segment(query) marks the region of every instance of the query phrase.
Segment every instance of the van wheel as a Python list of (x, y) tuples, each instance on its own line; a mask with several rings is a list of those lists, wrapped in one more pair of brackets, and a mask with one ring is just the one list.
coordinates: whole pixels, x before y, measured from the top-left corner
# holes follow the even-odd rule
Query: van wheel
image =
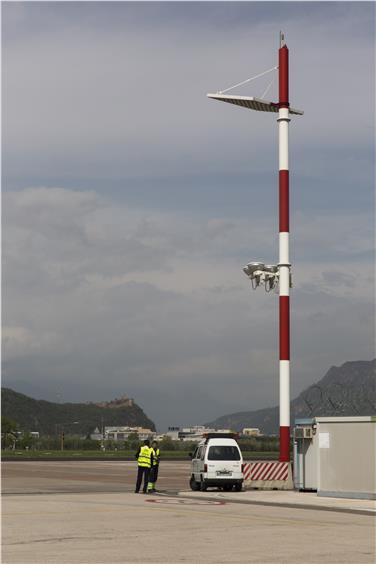
[(207, 490), (207, 485), (202, 481), (200, 484), (201, 488), (200, 486), (201, 491), (203, 491), (203, 492)]
[(238, 492), (242, 491), (242, 484), (235, 484), (234, 489), (236, 489), (234, 490)]
[(196, 482), (193, 475), (192, 475), (190, 479), (190, 480), (189, 484), (192, 491), (199, 491), (200, 489), (200, 483)]

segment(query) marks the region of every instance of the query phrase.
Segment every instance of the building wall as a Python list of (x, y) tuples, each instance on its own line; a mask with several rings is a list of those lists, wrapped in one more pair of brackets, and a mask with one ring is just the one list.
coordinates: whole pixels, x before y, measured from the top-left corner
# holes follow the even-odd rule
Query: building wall
[(246, 436), (260, 436), (261, 434), (261, 432), (259, 428), (245, 428), (242, 430), (242, 434)]
[(329, 495), (334, 493), (338, 496), (365, 498), (376, 498), (376, 418), (358, 418), (316, 418), (317, 430), (316, 437), (318, 452), (317, 463), (318, 467), (317, 478), (318, 495)]
[(317, 490), (317, 454), (316, 441), (307, 439), (298, 439), (294, 459), (294, 474), (295, 488), (305, 490)]

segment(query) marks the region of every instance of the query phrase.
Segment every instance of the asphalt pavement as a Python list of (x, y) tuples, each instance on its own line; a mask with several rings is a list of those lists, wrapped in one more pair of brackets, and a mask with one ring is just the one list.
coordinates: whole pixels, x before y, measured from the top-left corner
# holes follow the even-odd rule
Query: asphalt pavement
[(216, 564), (227, 563), (294, 564), (375, 564), (375, 519), (371, 511), (367, 514), (355, 509), (359, 501), (351, 500), (352, 512), (322, 510), (320, 507), (292, 506), (300, 503), (299, 499), (309, 499), (312, 506), (314, 496), (307, 498), (296, 492), (190, 492), (187, 488), (189, 473), (189, 462), (165, 462), (160, 468), (159, 495), (133, 494), (136, 466), (133, 462), (92, 462), (7, 462), (2, 464), (2, 559), (3, 563), (68, 564), (155, 563), (194, 563)]

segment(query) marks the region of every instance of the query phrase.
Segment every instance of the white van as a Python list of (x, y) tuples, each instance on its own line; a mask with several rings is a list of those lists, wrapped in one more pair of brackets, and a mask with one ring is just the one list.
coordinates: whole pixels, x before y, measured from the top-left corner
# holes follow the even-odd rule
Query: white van
[(190, 486), (192, 490), (197, 491), (199, 490), (204, 491), (209, 487), (219, 487), (226, 491), (230, 491), (234, 488), (237, 491), (241, 491), (243, 480), (243, 460), (241, 451), (235, 439), (228, 434), (220, 434), (210, 433), (205, 439), (200, 442), (192, 455)]

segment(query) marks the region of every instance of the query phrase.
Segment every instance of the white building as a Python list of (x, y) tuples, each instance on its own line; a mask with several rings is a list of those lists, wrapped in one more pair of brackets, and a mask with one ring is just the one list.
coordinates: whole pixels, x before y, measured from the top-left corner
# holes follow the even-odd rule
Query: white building
[(139, 440), (144, 440), (149, 438), (154, 437), (155, 433), (150, 429), (140, 427), (120, 426), (105, 426), (102, 434), (97, 427), (94, 431), (90, 436), (92, 440), (107, 440), (122, 441), (128, 439), (129, 435), (133, 434), (137, 434)]
[(179, 432), (178, 436), (179, 440), (186, 441), (199, 441), (203, 439), (205, 434), (210, 432), (214, 432), (214, 429), (207, 428), (203, 426), (194, 426), (192, 427), (182, 428)]
[(198, 441), (202, 440), (207, 433), (213, 433), (217, 432), (226, 433), (231, 433), (229, 429), (215, 431), (217, 430), (211, 428), (207, 428), (204, 426), (194, 426), (190, 427), (186, 427), (182, 428), (178, 427), (169, 427), (168, 431), (165, 435), (173, 440), (186, 441)]
[(168, 429), (167, 433), (164, 435), (172, 440), (179, 440), (179, 436), (178, 436), (180, 431), (180, 427), (173, 426), (169, 426)]
[(259, 428), (244, 428), (242, 431), (242, 435), (247, 436), (262, 436), (262, 434)]

